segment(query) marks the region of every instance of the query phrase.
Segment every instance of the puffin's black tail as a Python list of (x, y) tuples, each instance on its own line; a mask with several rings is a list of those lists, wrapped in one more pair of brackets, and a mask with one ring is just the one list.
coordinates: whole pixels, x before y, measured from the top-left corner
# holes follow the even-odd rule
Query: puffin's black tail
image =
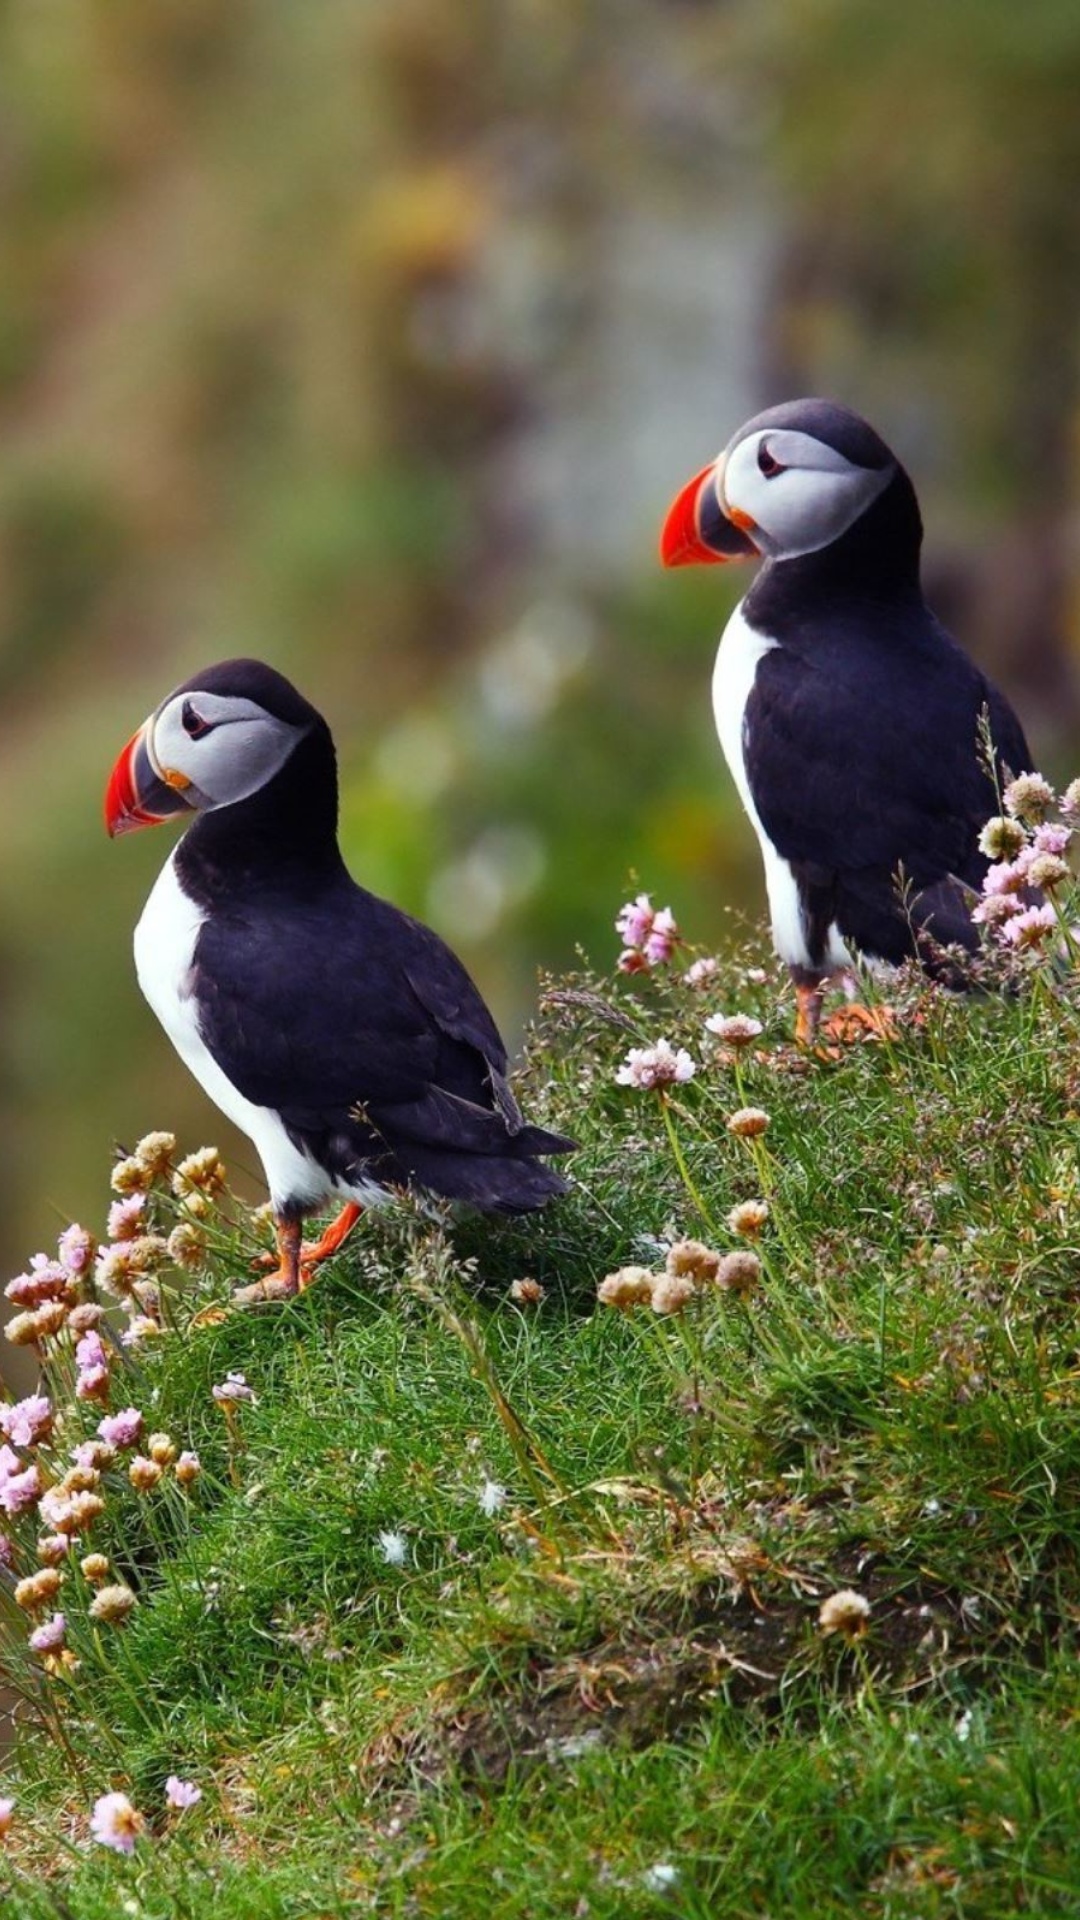
[[(406, 1155), (411, 1178), (437, 1195), (485, 1210), (509, 1213), (533, 1212), (569, 1190), (569, 1182), (560, 1174), (529, 1155), (502, 1157), (426, 1149), (410, 1145)], [(575, 1143), (562, 1137), (546, 1134), (540, 1129), (527, 1130), (545, 1142), (541, 1150), (550, 1153), (571, 1151)]]

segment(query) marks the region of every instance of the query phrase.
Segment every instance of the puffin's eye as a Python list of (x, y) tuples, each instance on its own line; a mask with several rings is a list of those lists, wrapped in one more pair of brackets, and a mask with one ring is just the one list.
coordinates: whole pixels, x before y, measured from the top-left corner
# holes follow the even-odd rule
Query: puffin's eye
[(766, 479), (770, 479), (787, 469), (777, 460), (768, 449), (766, 442), (762, 441), (758, 446), (757, 462), (759, 470)]
[(204, 718), (199, 714), (190, 700), (184, 700), (181, 712), (181, 724), (186, 734), (193, 739), (200, 738), (211, 730), (212, 723)]

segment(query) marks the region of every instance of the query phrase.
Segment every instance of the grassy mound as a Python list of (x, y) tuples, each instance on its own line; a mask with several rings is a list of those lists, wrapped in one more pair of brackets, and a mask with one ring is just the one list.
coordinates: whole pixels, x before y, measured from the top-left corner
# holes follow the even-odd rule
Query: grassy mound
[[(57, 1590), (29, 1609), (13, 1593), (38, 1565), (42, 1519), (30, 1503), (12, 1516), (2, 1624), (7, 1675), (19, 1695), (4, 1910), (21, 1916), (288, 1918), (357, 1914), (794, 1916), (1073, 1913), (1080, 1876), (1076, 1623), (1080, 1606), (1080, 1184), (1076, 1164), (1077, 1019), (1071, 999), (1036, 967), (1023, 993), (960, 999), (901, 978), (876, 1036), (797, 1055), (780, 977), (738, 953), (695, 989), (672, 967), (628, 980), (573, 979), (550, 987), (524, 1075), (529, 1114), (579, 1137), (571, 1197), (530, 1221), (438, 1220), (408, 1207), (367, 1221), (310, 1290), (285, 1307), (219, 1313), (260, 1242), (209, 1159), (119, 1174), (144, 1195), (129, 1252), (104, 1270), (135, 1320), (135, 1342), (119, 1344), (114, 1311), (98, 1326), (108, 1380), (75, 1390), (94, 1358), (65, 1328), (37, 1335), (53, 1427), (14, 1444), (9, 1474), (37, 1465), (40, 1488), (62, 1481), (74, 1446), (123, 1408), (143, 1414), (140, 1434), (86, 1471), (102, 1507), (83, 1525), (60, 1504)], [(696, 1070), (652, 1089), (616, 1079), (629, 1054), (665, 1038)], [(109, 1791), (127, 1798), (130, 1854), (91, 1838), (90, 1809)], [(629, 1266), (648, 1300), (621, 1308), (597, 1302), (598, 1282)], [(703, 1019), (721, 1009), (761, 1022), (760, 1034), (708, 1034)], [(103, 1582), (129, 1590), (123, 1619), (92, 1615)], [(27, 1637), (59, 1610), (63, 1638), (35, 1654)], [(186, 1811), (166, 1804), (171, 1775), (202, 1789)], [(684, 1301), (655, 1276), (690, 1266)], [(767, 1116), (763, 1131), (727, 1124), (745, 1108)], [(198, 1456), (185, 1484), (170, 1448)], [(92, 1300), (85, 1275), (64, 1297)]]

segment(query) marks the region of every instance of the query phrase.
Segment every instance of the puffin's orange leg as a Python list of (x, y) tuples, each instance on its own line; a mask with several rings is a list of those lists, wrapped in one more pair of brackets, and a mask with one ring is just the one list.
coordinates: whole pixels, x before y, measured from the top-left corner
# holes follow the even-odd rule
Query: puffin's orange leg
[(277, 1269), (258, 1281), (234, 1291), (233, 1303), (243, 1306), (292, 1297), (306, 1282), (303, 1276), (302, 1257), (302, 1222), (275, 1218), (275, 1225), (278, 1253)]
[(820, 1021), (824, 994), (820, 985), (812, 985), (796, 982), (795, 988), (797, 1008), (795, 1031), (796, 1044), (802, 1046), (812, 1045), (816, 1037)]
[(300, 1286), (305, 1287), (313, 1276), (309, 1271), (338, 1250), (361, 1216), (363, 1208), (355, 1202), (348, 1202), (330, 1224), (316, 1242), (303, 1244), (300, 1250)]

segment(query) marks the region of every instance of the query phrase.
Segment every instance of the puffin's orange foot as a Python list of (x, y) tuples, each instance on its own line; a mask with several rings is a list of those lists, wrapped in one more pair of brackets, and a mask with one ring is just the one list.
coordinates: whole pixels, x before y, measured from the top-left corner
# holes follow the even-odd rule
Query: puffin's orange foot
[(823, 991), (820, 985), (810, 985), (796, 981), (795, 989), (797, 1010), (796, 1014), (795, 1037), (796, 1044), (802, 1047), (811, 1046), (816, 1038), (820, 1022), (823, 999)]
[(821, 1031), (831, 1039), (845, 1045), (871, 1040), (890, 1042), (898, 1039), (899, 1029), (894, 1011), (886, 1005), (868, 1006), (858, 1002), (852, 1002), (836, 1010), (823, 1023)]
[(242, 1304), (251, 1304), (260, 1300), (288, 1297), (310, 1284), (315, 1275), (314, 1268), (338, 1250), (364, 1211), (357, 1203), (349, 1202), (327, 1227), (317, 1241), (301, 1243), (299, 1223), (276, 1221), (278, 1251), (276, 1255), (264, 1254), (251, 1263), (254, 1268), (273, 1268), (266, 1278), (238, 1291), (233, 1298)]

